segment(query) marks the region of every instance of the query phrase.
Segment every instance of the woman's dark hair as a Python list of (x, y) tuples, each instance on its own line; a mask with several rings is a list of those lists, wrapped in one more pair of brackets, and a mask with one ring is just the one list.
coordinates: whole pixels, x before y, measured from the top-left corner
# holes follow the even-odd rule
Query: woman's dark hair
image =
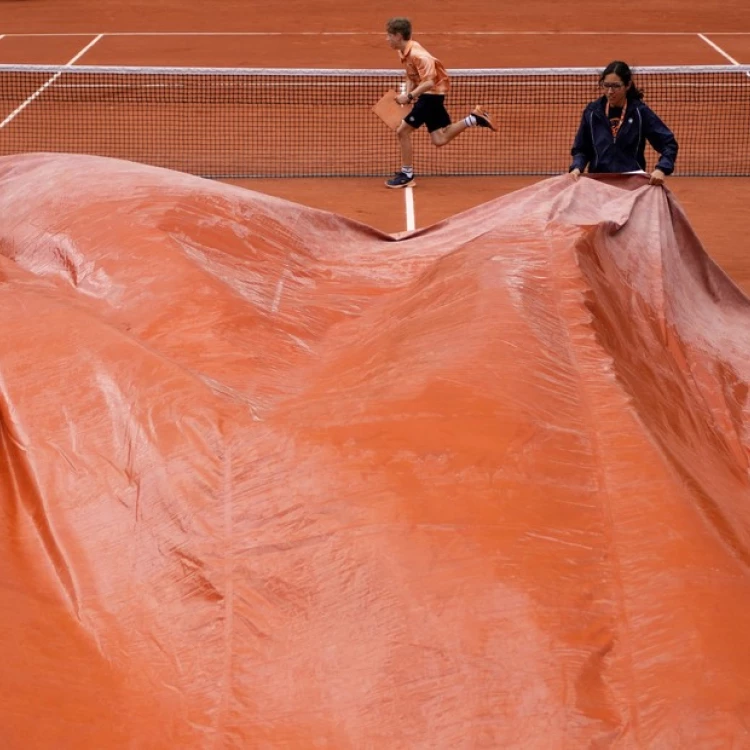
[[(610, 74), (615, 74), (627, 85), (632, 83), (632, 72), (629, 66), (624, 61), (613, 61), (607, 65), (600, 76), (599, 83), (601, 84), (606, 76)], [(642, 91), (632, 84), (627, 91), (627, 98), (641, 100), (644, 96)]]

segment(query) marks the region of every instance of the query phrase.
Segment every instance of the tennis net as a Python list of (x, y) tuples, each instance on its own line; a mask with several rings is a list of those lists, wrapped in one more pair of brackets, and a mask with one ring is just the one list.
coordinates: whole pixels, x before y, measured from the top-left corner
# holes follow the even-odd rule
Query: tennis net
[[(402, 70), (144, 68), (89, 66), (0, 66), (0, 155), (39, 151), (95, 154), (146, 163), (214, 178), (333, 176), (376, 176), (390, 173), (401, 164), (395, 133), (370, 111), (387, 89), (399, 89), (404, 80)], [(455, 121), (480, 104), (497, 118), (499, 133), (476, 127), (440, 150), (433, 147), (424, 131), (415, 135), (415, 168), (423, 175), (550, 175), (568, 170), (570, 149), (585, 104), (599, 96), (598, 69), (546, 69), (453, 70), (447, 106)], [(750, 66), (642, 67), (635, 72), (635, 83), (645, 91), (645, 100), (673, 130), (680, 145), (676, 174), (702, 176), (750, 176)], [(649, 150), (648, 163), (652, 169), (657, 157)]]

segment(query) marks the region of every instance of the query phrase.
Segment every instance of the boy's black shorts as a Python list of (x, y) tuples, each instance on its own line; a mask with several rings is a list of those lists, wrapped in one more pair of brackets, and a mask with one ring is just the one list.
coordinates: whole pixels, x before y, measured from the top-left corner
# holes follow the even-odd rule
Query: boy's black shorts
[(445, 95), (427, 94), (422, 94), (416, 101), (411, 111), (404, 119), (407, 124), (416, 129), (425, 124), (430, 133), (451, 124), (451, 119), (444, 105)]

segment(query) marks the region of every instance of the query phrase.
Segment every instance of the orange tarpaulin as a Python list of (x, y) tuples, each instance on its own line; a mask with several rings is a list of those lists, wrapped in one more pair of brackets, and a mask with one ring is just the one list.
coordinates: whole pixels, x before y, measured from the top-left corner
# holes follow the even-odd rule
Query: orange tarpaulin
[(671, 194), (639, 177), (573, 181), (564, 174), (398, 240), (328, 213), (197, 178), (124, 162), (82, 156), (31, 155), (0, 160), (0, 660), (0, 733), (5, 749), (206, 748), (505, 749), (746, 747), (750, 736), (750, 511), (747, 396), (750, 379), (750, 304), (706, 255)]

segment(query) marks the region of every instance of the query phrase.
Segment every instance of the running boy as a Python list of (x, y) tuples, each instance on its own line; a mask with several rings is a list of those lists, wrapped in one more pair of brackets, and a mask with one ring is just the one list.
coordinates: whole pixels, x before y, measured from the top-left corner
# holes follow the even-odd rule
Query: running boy
[(424, 123), (427, 127), (433, 144), (437, 147), (444, 146), (467, 128), (477, 126), (498, 130), (488, 113), (478, 106), (463, 120), (453, 124), (443, 102), (450, 88), (450, 79), (443, 65), (417, 42), (411, 39), (412, 27), (409, 19), (396, 17), (386, 23), (387, 41), (391, 47), (399, 52), (399, 57), (406, 70), (406, 90), (396, 98), (400, 104), (414, 103), (412, 110), (400, 124), (396, 132), (400, 145), (403, 166), (399, 172), (385, 183), (388, 188), (400, 188), (414, 184), (412, 134)]

